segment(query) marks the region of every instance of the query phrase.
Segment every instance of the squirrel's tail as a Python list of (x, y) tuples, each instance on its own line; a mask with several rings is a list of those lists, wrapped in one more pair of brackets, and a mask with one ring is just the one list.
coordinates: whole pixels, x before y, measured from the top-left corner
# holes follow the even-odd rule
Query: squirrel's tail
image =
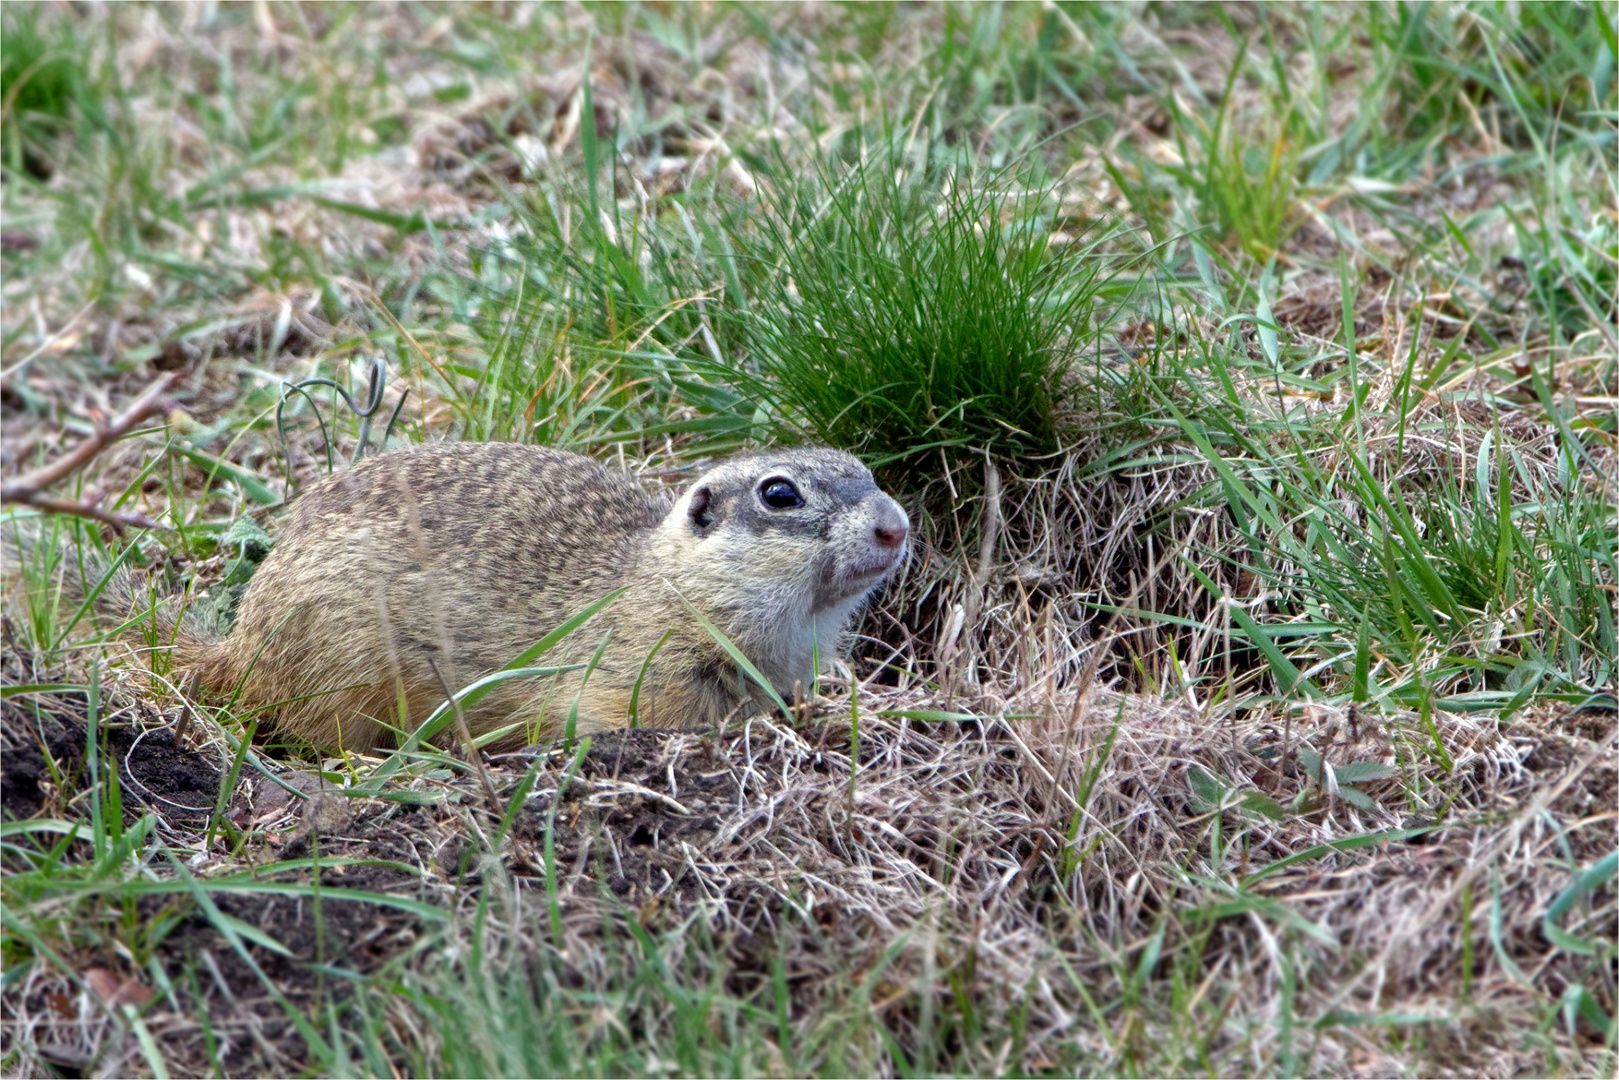
[(224, 631), (210, 605), (190, 602), (189, 596), (158, 591), (154, 578), (131, 567), (137, 552), (133, 543), (116, 551), (110, 562), (82, 545), (25, 528), (13, 521), (0, 538), (0, 572), (10, 601), (25, 597), (29, 604), (54, 604), (56, 616), (52, 621), (57, 634), (67, 633), (88, 621), (113, 639), (126, 640), (138, 648), (172, 650), (177, 667), (195, 671), (204, 678), (219, 654)]

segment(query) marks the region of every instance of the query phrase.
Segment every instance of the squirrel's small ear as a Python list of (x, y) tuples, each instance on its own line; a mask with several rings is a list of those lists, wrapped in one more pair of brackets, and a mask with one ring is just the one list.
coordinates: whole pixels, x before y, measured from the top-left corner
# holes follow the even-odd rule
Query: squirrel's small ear
[(712, 495), (711, 489), (706, 485), (699, 488), (693, 492), (689, 503), (688, 516), (690, 521), (694, 528), (700, 535), (713, 524), (713, 516), (710, 510)]

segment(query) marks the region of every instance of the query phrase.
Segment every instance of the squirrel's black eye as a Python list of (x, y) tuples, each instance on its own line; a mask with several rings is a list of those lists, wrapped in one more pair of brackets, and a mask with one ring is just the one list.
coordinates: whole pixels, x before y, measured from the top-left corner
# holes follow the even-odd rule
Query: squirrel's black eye
[(798, 508), (804, 505), (804, 500), (792, 482), (783, 478), (769, 478), (760, 485), (760, 499), (769, 508), (775, 510)]

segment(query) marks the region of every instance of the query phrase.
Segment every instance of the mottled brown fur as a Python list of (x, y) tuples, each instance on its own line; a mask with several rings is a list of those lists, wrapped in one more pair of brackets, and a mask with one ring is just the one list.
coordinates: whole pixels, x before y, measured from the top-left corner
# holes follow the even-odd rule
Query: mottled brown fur
[[(710, 726), (761, 692), (740, 679), (736, 664), (680, 603), (682, 597), (721, 629), (784, 695), (811, 676), (810, 650), (832, 653), (850, 613), (903, 554), (907, 521), (854, 458), (827, 449), (790, 451), (726, 462), (697, 481), (671, 509), (625, 477), (575, 454), (510, 444), (444, 444), (384, 454), (316, 484), (296, 500), (281, 525), (276, 546), (255, 574), (229, 637), (215, 643), (182, 633), (178, 658), (200, 689), (267, 712), (277, 726), (324, 748), (366, 750), (390, 740), (385, 724), (414, 730), (456, 688), (504, 667), (567, 618), (622, 586), (625, 594), (535, 664), (583, 664), (607, 641), (594, 673), (507, 681), (465, 711), (474, 735), (516, 725), (501, 741), (512, 744), (556, 733), (575, 710), (580, 733), (624, 725), (633, 686), (646, 666), (637, 712), (646, 727)], [(782, 512), (765, 506), (759, 484), (779, 473), (803, 489), (807, 506)]]

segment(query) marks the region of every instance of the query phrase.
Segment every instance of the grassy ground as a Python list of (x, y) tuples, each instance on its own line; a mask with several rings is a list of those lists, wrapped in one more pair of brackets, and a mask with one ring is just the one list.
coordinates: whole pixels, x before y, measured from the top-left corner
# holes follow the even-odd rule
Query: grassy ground
[[(1619, 210), (1615, 25), (1611, 5), (262, 6), (4, 6), (3, 85), (3, 464), (8, 479), (62, 455), (161, 373), (175, 374), (174, 404), (50, 492), (159, 522), (144, 532), (7, 507), (6, 528), (36, 538), (5, 567), (2, 1059), (9, 1074), (1612, 1074), (1616, 1066), (1616, 609)], [(290, 494), (363, 448), (440, 439), (534, 441), (595, 454), (672, 488), (705, 459), (759, 443), (817, 440), (860, 452), (917, 521), (918, 555), (865, 617), (857, 646), (797, 716), (759, 716), (715, 734), (629, 732), (492, 759), (490, 790), (438, 749), (326, 759), (277, 739), (264, 716), (190, 698), (153, 633), (103, 621), (62, 583), (119, 561), (227, 616)], [(369, 421), (335, 391), (360, 399), (378, 358), (387, 371)]]

